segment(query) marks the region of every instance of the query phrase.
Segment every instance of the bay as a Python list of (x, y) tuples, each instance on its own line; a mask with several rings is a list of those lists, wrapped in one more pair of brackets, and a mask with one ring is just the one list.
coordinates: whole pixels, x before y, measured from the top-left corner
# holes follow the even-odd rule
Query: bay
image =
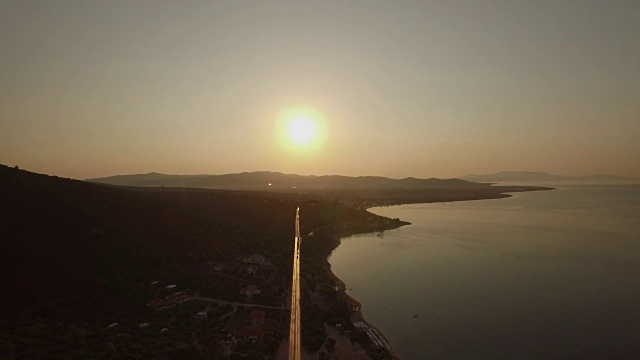
[(640, 185), (562, 185), (551, 191), (519, 193), (505, 199), (379, 207), (370, 209), (372, 213), (408, 221), (413, 224), (383, 233), (360, 234), (344, 238), (329, 258), (333, 271), (350, 287), (349, 294), (362, 302), (364, 317), (383, 332), (402, 359), (443, 359), (640, 358)]

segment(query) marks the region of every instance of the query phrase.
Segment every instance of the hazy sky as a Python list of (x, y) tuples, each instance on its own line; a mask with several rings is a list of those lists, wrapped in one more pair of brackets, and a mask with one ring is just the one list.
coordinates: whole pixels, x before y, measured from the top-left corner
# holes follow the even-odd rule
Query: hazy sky
[[(450, 177), (506, 170), (533, 170), (564, 174), (612, 173), (640, 177), (640, 1), (539, 0), (346, 1), (51, 1), (1, 0), (0, 9), (0, 163), (66, 177), (84, 178), (127, 173), (225, 173), (262, 170), (307, 174), (383, 175), (394, 177)], [(298, 153), (279, 145), (275, 131), (276, 113), (287, 107), (309, 107), (322, 114), (328, 131), (321, 151)]]

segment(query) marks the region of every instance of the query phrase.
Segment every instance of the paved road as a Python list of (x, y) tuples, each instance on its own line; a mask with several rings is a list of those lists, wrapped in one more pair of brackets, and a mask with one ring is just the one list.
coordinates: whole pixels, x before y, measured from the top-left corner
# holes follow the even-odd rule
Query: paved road
[(300, 246), (299, 208), (299, 207), (296, 211), (295, 229), (294, 248), (293, 269), (291, 299), (291, 311), (289, 339), (289, 360), (301, 360), (301, 349), (300, 334), (301, 330), (300, 321), (300, 286), (299, 282)]

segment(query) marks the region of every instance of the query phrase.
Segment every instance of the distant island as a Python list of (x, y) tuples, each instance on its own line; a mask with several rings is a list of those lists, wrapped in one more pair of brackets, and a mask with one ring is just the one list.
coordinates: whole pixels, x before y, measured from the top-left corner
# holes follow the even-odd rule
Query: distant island
[(471, 174), (461, 177), (463, 180), (475, 182), (489, 182), (512, 181), (611, 181), (635, 183), (640, 183), (640, 178), (627, 177), (608, 174), (597, 174), (585, 176), (556, 175), (543, 172), (523, 171), (504, 171), (488, 174)]

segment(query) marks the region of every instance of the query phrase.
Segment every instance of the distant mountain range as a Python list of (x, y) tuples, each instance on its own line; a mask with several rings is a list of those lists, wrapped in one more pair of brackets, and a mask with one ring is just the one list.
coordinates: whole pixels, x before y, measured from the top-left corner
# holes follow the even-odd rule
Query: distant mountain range
[(606, 174), (598, 174), (586, 176), (575, 176), (555, 175), (543, 172), (521, 171), (504, 171), (500, 172), (482, 175), (474, 174), (470, 174), (461, 178), (468, 181), (479, 182), (517, 181), (619, 181), (640, 182), (639, 178), (626, 177)]
[(338, 189), (378, 189), (411, 188), (452, 187), (485, 186), (485, 185), (459, 179), (439, 179), (435, 178), (421, 179), (411, 177), (402, 179), (394, 179), (385, 177), (371, 176), (352, 177), (336, 175), (318, 176), (308, 176), (275, 172), (263, 171), (259, 172), (248, 172), (220, 175), (169, 175), (152, 172), (147, 174), (123, 175), (85, 180), (90, 182), (124, 186), (153, 187), (179, 187), (233, 190), (282, 190), (295, 188), (306, 189), (323, 189), (327, 190)]

